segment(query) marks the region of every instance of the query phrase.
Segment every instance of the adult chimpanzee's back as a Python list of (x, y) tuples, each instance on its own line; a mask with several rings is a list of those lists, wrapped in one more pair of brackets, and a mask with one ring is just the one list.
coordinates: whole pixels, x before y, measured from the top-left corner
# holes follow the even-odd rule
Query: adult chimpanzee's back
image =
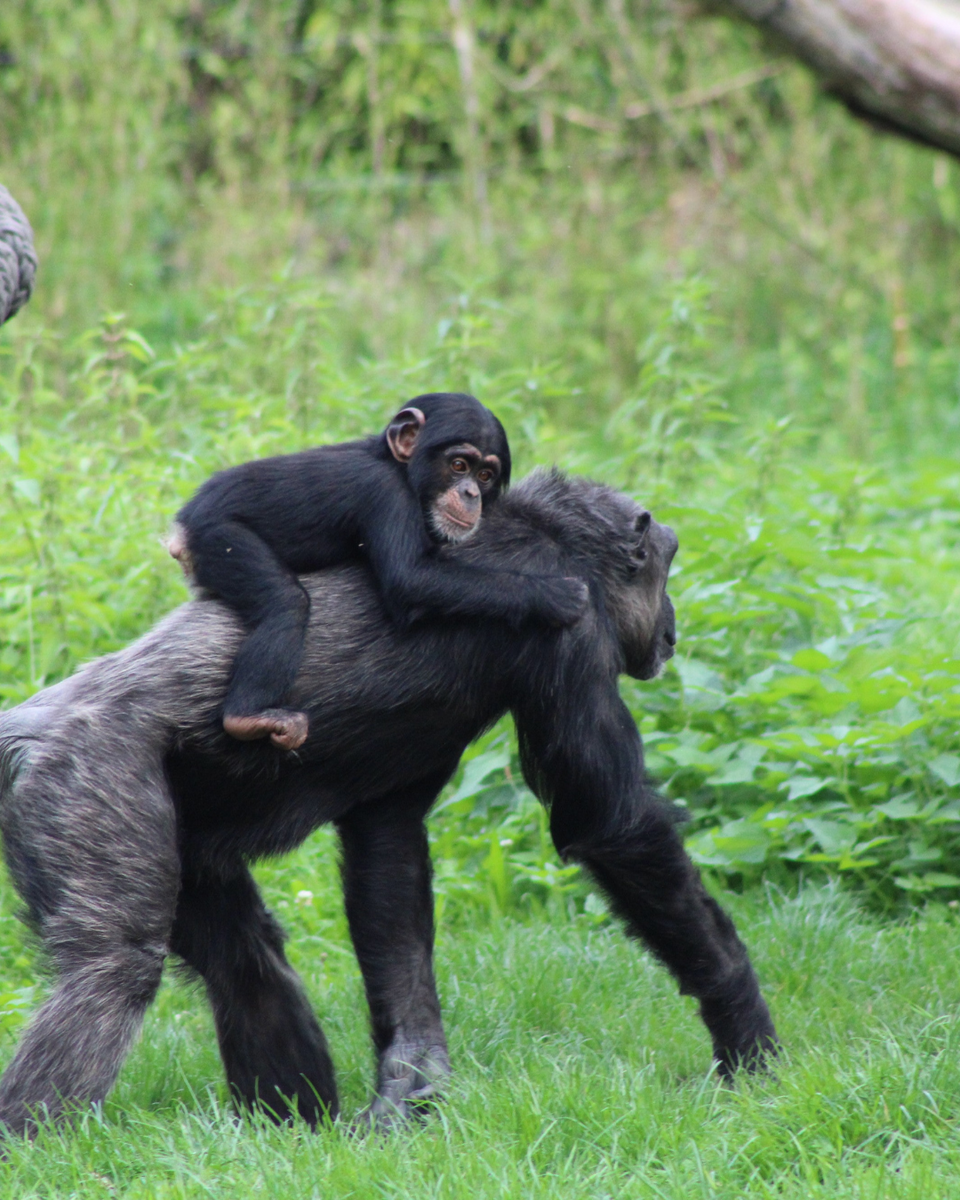
[(425, 816), (470, 740), (508, 709), (516, 716), (526, 777), (547, 805), (556, 849), (590, 870), (626, 924), (671, 969), (683, 992), (697, 996), (721, 1072), (756, 1065), (775, 1044), (774, 1030), (747, 955), (728, 917), (706, 892), (677, 835), (673, 815), (645, 782), (640, 736), (616, 689), (621, 670), (650, 679), (674, 650), (673, 610), (664, 588), (677, 539), (629, 499), (601, 487), (555, 475), (534, 475), (510, 493), (472, 543), (442, 551), (479, 569), (579, 576), (589, 581), (591, 600), (583, 619), (569, 628), (509, 627), (491, 620), (426, 621), (402, 630), (390, 621), (366, 567), (343, 567), (303, 580), (316, 604), (293, 697), (310, 716), (310, 736), (295, 755), (265, 743), (239, 743), (224, 734), (218, 715), (243, 628), (227, 608), (213, 601), (186, 604), (131, 648), (102, 660), (0, 717), (0, 816), (11, 873), (59, 974), (56, 989), (32, 1021), (0, 1083), (0, 1119), (11, 1132), (28, 1130), (38, 1105), (54, 1116), (70, 1104), (104, 1097), (158, 984), (165, 954), (176, 954), (202, 976), (212, 1005), (227, 1077), (238, 1100), (283, 1118), (295, 1107), (311, 1123), (337, 1112), (337, 1088), (324, 1037), (248, 869), (249, 860), (293, 848), (321, 823), (334, 822), (341, 838), (346, 911), (368, 996), (378, 1068), (371, 1117), (386, 1124), (403, 1119), (442, 1086), (450, 1068), (432, 967), (433, 913)]

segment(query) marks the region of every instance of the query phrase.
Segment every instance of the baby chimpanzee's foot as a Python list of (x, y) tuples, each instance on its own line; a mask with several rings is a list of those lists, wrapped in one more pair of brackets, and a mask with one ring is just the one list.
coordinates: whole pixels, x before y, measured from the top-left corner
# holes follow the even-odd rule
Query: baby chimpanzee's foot
[(241, 741), (255, 740), (269, 736), (275, 745), (286, 750), (295, 750), (303, 744), (308, 735), (308, 718), (304, 712), (276, 708), (249, 715), (229, 715), (224, 717), (223, 726), (228, 734)]

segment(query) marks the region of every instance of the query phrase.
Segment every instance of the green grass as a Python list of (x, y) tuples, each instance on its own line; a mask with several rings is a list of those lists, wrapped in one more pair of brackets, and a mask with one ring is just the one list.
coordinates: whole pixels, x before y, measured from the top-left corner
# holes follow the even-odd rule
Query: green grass
[[(786, 1047), (775, 1074), (724, 1088), (711, 1076), (709, 1043), (691, 1000), (679, 998), (669, 977), (614, 926), (560, 913), (528, 923), (507, 919), (439, 929), (438, 976), (456, 1075), (447, 1100), (424, 1126), (382, 1141), (350, 1137), (349, 1122), (366, 1101), (372, 1068), (361, 985), (343, 934), (326, 836), (263, 879), (294, 933), (289, 947), (330, 1037), (343, 1095), (344, 1123), (311, 1137), (303, 1127), (280, 1129), (231, 1116), (207, 1010), (197, 988), (170, 978), (102, 1114), (85, 1116), (77, 1128), (43, 1133), (34, 1145), (14, 1143), (0, 1175), (0, 1197), (225, 1197), (470, 1196), (735, 1198), (740, 1197), (954, 1197), (960, 1172), (956, 1127), (960, 1114), (960, 975), (955, 950), (960, 928), (954, 911), (938, 906), (904, 923), (884, 923), (866, 915), (836, 889), (805, 887), (794, 898), (760, 890), (727, 900), (751, 948)], [(312, 882), (312, 898), (295, 897)]]

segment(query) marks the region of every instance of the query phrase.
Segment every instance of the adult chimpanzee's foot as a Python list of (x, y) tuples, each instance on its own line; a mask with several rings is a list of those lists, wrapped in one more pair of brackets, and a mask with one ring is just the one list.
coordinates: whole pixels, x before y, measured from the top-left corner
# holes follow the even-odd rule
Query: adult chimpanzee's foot
[(430, 1102), (441, 1099), (444, 1086), (450, 1075), (449, 1057), (446, 1046), (441, 1044), (420, 1045), (398, 1041), (388, 1048), (381, 1060), (377, 1093), (369, 1107), (359, 1117), (355, 1126), (357, 1133), (369, 1130), (388, 1132), (407, 1124), (410, 1120), (423, 1117)]
[(250, 741), (268, 737), (281, 749), (294, 750), (300, 747), (307, 739), (309, 724), (306, 712), (276, 708), (264, 710), (256, 714), (239, 716), (229, 715), (224, 717), (223, 726), (225, 731), (237, 740)]

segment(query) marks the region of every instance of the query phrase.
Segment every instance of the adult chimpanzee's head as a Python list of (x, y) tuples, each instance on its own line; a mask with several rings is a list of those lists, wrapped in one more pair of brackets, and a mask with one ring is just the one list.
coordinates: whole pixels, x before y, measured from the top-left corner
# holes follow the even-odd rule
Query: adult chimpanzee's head
[(463, 542), (477, 530), (482, 514), (509, 483), (511, 464), (507, 437), (499, 420), (474, 397), (463, 393), (431, 393), (414, 398), (392, 419), (384, 435), (391, 454), (399, 462), (408, 466), (409, 482), (423, 506), (430, 531), (439, 541)]
[(672, 529), (653, 520), (649, 512), (638, 505), (633, 514), (625, 576), (616, 590), (617, 601), (613, 606), (627, 673), (639, 679), (651, 679), (673, 655), (676, 643), (675, 610), (666, 589), (670, 566), (678, 547), (678, 540)]
[[(647, 510), (627, 496), (602, 485), (556, 471), (537, 470), (519, 483), (499, 513), (506, 518), (507, 510), (530, 509), (530, 520), (543, 535), (549, 532), (557, 545), (569, 555), (557, 569), (595, 581), (594, 591), (614, 629), (624, 671), (638, 679), (651, 679), (674, 654), (676, 635), (674, 609), (666, 590), (669, 570), (679, 544), (672, 529), (655, 521)], [(498, 520), (492, 523), (482, 541), (506, 537), (507, 527)]]

